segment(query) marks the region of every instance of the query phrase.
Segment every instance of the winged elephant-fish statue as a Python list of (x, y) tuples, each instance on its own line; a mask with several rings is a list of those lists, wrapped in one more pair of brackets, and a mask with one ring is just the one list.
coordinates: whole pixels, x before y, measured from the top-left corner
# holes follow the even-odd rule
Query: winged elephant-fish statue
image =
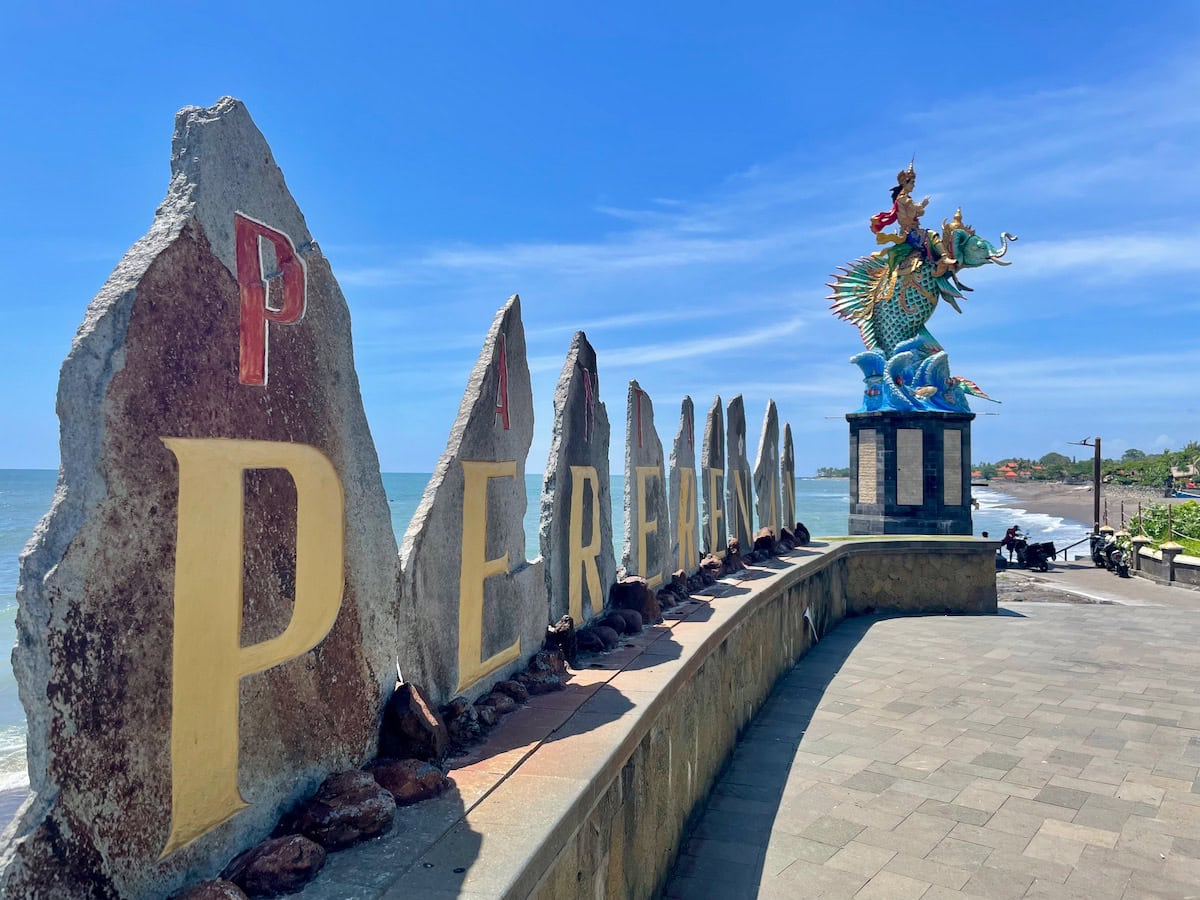
[[(833, 313), (857, 326), (867, 349), (850, 360), (863, 371), (865, 387), (862, 410), (909, 410), (969, 411), (967, 395), (992, 400), (971, 380), (950, 374), (948, 356), (925, 326), (942, 299), (961, 314), (958, 302), (971, 290), (958, 279), (959, 271), (988, 264), (1009, 265), (1003, 258), (1015, 236), (1002, 231), (999, 249), (963, 222), (961, 207), (950, 221), (943, 220), (941, 232), (921, 227), (920, 220), (930, 198), (917, 202), (911, 197), (916, 178), (912, 164), (897, 175), (897, 184), (892, 190), (893, 207), (872, 217), (870, 227), (882, 249), (841, 268), (830, 284)], [(900, 227), (895, 234), (883, 230), (894, 222)]]

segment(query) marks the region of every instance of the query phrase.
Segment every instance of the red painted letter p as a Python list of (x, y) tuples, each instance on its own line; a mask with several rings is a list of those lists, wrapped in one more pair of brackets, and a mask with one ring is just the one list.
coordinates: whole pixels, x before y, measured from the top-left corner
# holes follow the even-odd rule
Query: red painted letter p
[[(235, 211), (235, 236), (237, 276), (240, 294), (240, 347), (239, 382), (248, 385), (266, 385), (268, 376), (268, 323), (293, 324), (303, 317), (306, 305), (307, 277), (306, 263), (297, 252), (289, 235)], [(273, 244), (279, 272), (269, 276), (265, 274), (259, 240), (264, 239)], [(282, 300), (278, 310), (268, 305), (267, 277), (282, 277)]]

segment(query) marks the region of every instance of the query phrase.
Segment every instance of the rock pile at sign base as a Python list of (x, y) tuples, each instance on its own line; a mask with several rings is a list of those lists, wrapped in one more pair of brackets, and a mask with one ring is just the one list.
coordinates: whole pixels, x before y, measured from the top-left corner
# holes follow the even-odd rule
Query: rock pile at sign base
[(445, 758), (449, 740), (446, 725), (418, 686), (408, 682), (399, 684), (385, 707), (379, 751), (381, 756), (399, 759), (412, 758), (437, 762)]
[(372, 764), (368, 770), (378, 784), (393, 796), (396, 806), (407, 806), (438, 795), (451, 786), (451, 782), (439, 768), (431, 763), (415, 759), (393, 760), (382, 759)]
[(334, 775), (325, 780), (314, 796), (305, 801), (282, 825), (283, 830), (301, 833), (320, 844), (327, 850), (334, 851), (348, 847), (364, 839), (378, 835), (390, 827), (396, 811), (396, 804), (391, 794), (379, 784), (371, 772), (352, 770)]
[(235, 884), (250, 897), (273, 897), (297, 892), (317, 875), (325, 863), (327, 853), (319, 844), (303, 835), (294, 834), (268, 840), (238, 856), (224, 873), (224, 879)]

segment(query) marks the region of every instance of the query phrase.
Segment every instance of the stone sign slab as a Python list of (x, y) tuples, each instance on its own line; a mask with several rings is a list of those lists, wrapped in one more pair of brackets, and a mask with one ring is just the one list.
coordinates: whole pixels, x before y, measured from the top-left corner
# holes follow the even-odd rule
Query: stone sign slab
[(857, 448), (858, 473), (857, 482), (858, 493), (857, 502), (861, 504), (873, 504), (878, 502), (877, 496), (878, 466), (878, 450), (875, 429), (864, 429), (858, 433)]
[(783, 436), (783, 446), (780, 464), (780, 480), (782, 495), (782, 514), (784, 526), (790, 529), (794, 528), (797, 521), (795, 478), (795, 463), (792, 433), (790, 425), (785, 422)]
[(700, 558), (698, 502), (696, 467), (694, 405), (691, 397), (685, 396), (681, 405), (680, 420), (669, 461), (671, 516), (671, 547), (672, 571), (683, 569), (689, 575), (698, 570)]
[(896, 432), (896, 501), (898, 505), (922, 505), (924, 501), (924, 484), (923, 431), (918, 428), (899, 428)]
[(725, 516), (725, 461), (726, 443), (722, 397), (717, 395), (706, 416), (701, 453), (700, 469), (702, 508), (702, 539), (705, 552), (724, 557), (727, 541), (727, 534)]
[(752, 507), (752, 474), (748, 460), (746, 444), (746, 426), (743, 397), (739, 395), (730, 401), (726, 410), (727, 461), (726, 480), (726, 513), (730, 538), (738, 539), (740, 552), (747, 553), (753, 546), (754, 525)]
[(533, 433), (533, 406), (519, 298), (514, 295), (497, 313), (470, 376), (448, 443), (402, 541), (401, 556), (400, 628), (403, 652), (399, 660), (405, 679), (424, 687), (435, 704), (443, 704), (458, 694), (473, 699), (516, 670), (540, 649), (547, 623), (548, 605), (542, 560), (526, 561), (524, 518), (527, 503), (525, 464)]
[(0, 852), (0, 894), (11, 897), (166, 896), (187, 881), (216, 874), (236, 852), (268, 836), (283, 810), (314, 789), (329, 773), (365, 762), (375, 751), (382, 706), (395, 681), (397, 555), (387, 501), (359, 393), (346, 302), (265, 141), (241, 102), (226, 97), (210, 108), (187, 107), (176, 116), (170, 187), (147, 235), (134, 244), (89, 306), (61, 373), (58, 402), (61, 425), (61, 465), (55, 502), (22, 555), (14, 669), (28, 721), (30, 795)]
[(574, 335), (556, 388), (550, 450), (543, 479), (539, 528), (539, 534), (552, 622), (569, 613), (578, 626), (602, 611), (610, 585), (615, 581), (616, 566), (612, 545), (612, 521), (609, 459), (610, 427), (605, 406), (599, 399), (597, 360), (595, 351), (582, 331)]
[(653, 405), (650, 397), (634, 380), (628, 387), (627, 407), (625, 466), (624, 542), (622, 564), (625, 576), (636, 575), (646, 578), (649, 586), (655, 588), (667, 583), (672, 571), (670, 521), (662, 445), (654, 425)]
[(769, 399), (767, 406), (760, 435), (753, 475), (756, 514), (759, 528), (769, 528), (777, 541), (781, 532), (779, 429), (778, 414), (775, 402)]
[(946, 429), (943, 433), (943, 487), (944, 491), (943, 502), (945, 506), (960, 506), (963, 502), (962, 451), (962, 431), (955, 429)]

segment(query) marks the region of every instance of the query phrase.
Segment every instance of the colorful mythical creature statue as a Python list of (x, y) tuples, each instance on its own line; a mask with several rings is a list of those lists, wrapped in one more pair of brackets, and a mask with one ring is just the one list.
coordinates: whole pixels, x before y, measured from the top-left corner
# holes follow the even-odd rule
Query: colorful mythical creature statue
[[(1010, 265), (1002, 260), (1015, 236), (1001, 232), (1002, 243), (998, 249), (963, 222), (961, 207), (950, 221), (943, 220), (942, 232), (921, 227), (920, 221), (930, 198), (915, 202), (911, 194), (917, 177), (912, 165), (898, 173), (891, 209), (872, 216), (870, 227), (878, 243), (891, 245), (842, 268), (831, 284), (834, 314), (858, 326), (867, 350), (850, 360), (863, 370), (867, 387), (863, 409), (901, 409), (968, 410), (966, 394), (991, 399), (971, 381), (950, 375), (947, 356), (925, 326), (940, 300), (946, 300), (958, 313), (968, 287), (957, 278), (960, 270), (987, 264)], [(900, 227), (894, 235), (882, 230), (894, 222)]]

